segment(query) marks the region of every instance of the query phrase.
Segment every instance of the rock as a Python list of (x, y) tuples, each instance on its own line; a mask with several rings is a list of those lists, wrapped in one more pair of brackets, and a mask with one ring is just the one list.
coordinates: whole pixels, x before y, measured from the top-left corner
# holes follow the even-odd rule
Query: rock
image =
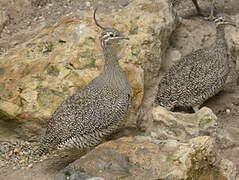
[(84, 156), (72, 163), (62, 172), (58, 175), (68, 173), (68, 175), (85, 173), (101, 177), (105, 179), (143, 179), (209, 179), (227, 179), (225, 174), (223, 175), (224, 171), (220, 169), (220, 163), (222, 162), (215, 149), (214, 143), (212, 138), (208, 136), (201, 136), (190, 140), (186, 143), (182, 143), (175, 140), (160, 141), (149, 137), (144, 137), (131, 137), (123, 138), (105, 143), (100, 145)]
[[(39, 134), (46, 125), (47, 121), (51, 116), (54, 111), (62, 101), (71, 95), (78, 89), (84, 86), (97, 76), (99, 75), (101, 67), (104, 62), (102, 58), (102, 53), (98, 39), (100, 35), (100, 29), (95, 26), (92, 17), (93, 12), (90, 11), (83, 14), (80, 19), (65, 17), (60, 20), (55, 26), (46, 28), (34, 38), (9, 50), (0, 56), (0, 123), (4, 125), (0, 127), (0, 139), (8, 139), (15, 138), (16, 134), (19, 138), (27, 138), (33, 135)], [(122, 57), (120, 63), (125, 70), (133, 90), (133, 102), (131, 114), (134, 114), (136, 110), (141, 103), (144, 92), (144, 86), (152, 85), (157, 76), (164, 52), (168, 45), (168, 40), (175, 27), (175, 18), (169, 5), (166, 0), (162, 1), (158, 0), (153, 2), (144, 0), (136, 0), (120, 12), (116, 12), (111, 15), (98, 14), (97, 17), (102, 24), (106, 26), (113, 26), (129, 36), (130, 40), (124, 45), (124, 49), (119, 50)], [(135, 120), (133, 117), (126, 121), (126, 126), (135, 126)], [(15, 124), (7, 133), (6, 130), (10, 123)]]
[(147, 134), (157, 139), (173, 139), (183, 141), (188, 140), (194, 137), (201, 135), (212, 135), (212, 136), (216, 135), (217, 117), (213, 114), (212, 110), (206, 107), (201, 108), (198, 112), (192, 114), (175, 112), (171, 112), (160, 106), (159, 106), (152, 109), (149, 117), (147, 122), (145, 122), (146, 133)]
[(72, 170), (70, 169), (68, 170), (66, 169), (61, 172), (62, 173), (57, 174), (55, 178), (58, 180), (66, 180), (64, 179), (71, 180), (106, 180), (103, 178), (99, 177), (95, 177), (91, 175), (84, 173), (76, 173)]

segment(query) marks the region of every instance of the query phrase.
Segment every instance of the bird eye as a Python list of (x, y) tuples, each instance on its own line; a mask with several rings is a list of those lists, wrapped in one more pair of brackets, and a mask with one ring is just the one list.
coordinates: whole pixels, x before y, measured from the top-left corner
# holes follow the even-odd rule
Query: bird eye
[(110, 36), (111, 37), (115, 36), (111, 33)]
[(221, 17), (219, 18), (218, 19), (219, 22), (223, 22), (225, 20)]

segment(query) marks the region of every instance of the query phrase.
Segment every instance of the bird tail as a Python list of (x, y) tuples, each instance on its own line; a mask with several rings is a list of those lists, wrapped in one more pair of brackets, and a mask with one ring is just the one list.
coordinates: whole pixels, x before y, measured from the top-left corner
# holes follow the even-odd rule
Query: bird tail
[(71, 163), (78, 159), (82, 156), (86, 154), (87, 150), (75, 149), (67, 149), (63, 150), (57, 150), (53, 152), (52, 152), (40, 163), (43, 164), (44, 164), (45, 170), (45, 171), (49, 172), (50, 170), (52, 173), (57, 172), (69, 165)]

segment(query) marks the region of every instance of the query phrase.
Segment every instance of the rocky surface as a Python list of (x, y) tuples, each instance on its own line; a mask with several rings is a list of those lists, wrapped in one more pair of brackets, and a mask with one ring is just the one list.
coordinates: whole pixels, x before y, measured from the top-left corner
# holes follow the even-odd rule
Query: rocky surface
[(216, 136), (217, 124), (217, 117), (213, 113), (211, 109), (205, 107), (201, 108), (198, 112), (192, 114), (167, 111), (165, 108), (159, 106), (152, 109), (150, 113), (150, 116), (145, 124), (146, 133), (152, 137), (163, 140), (172, 139), (182, 142), (201, 135), (205, 135)]
[(236, 179), (235, 167), (230, 161), (222, 159), (217, 150), (213, 138), (206, 136), (200, 136), (183, 143), (175, 140), (159, 140), (146, 136), (139, 136), (137, 137), (126, 137), (104, 143), (98, 146), (93, 150), (88, 153), (61, 170), (53, 170), (60, 166), (64, 167), (62, 160), (68, 157), (65, 157), (51, 158), (27, 168), (14, 171), (13, 173), (8, 173), (8, 171), (3, 171), (0, 177), (9, 180), (15, 177), (21, 177), (21, 180), (30, 180), (34, 177), (36, 180), (44, 179), (48, 180), (53, 179), (61, 180), (66, 179), (76, 180), (89, 179), (102, 179), (106, 180), (123, 179), (189, 179), (197, 179), (201, 180), (209, 178), (215, 180)]
[[(38, 133), (46, 123), (56, 108), (64, 99), (72, 94), (79, 88), (83, 87), (98, 75), (99, 75), (102, 64), (104, 63), (100, 46), (98, 39), (100, 31), (95, 25), (92, 18), (92, 11), (83, 13), (81, 18), (75, 18), (63, 17), (57, 24), (42, 31), (34, 38), (8, 51), (0, 56), (0, 85), (0, 115), (3, 129), (6, 124), (13, 122), (17, 124), (13, 129), (14, 133), (5, 135), (1, 129), (0, 138), (10, 138), (17, 135), (21, 138), (26, 138)], [(158, 73), (160, 66), (163, 53), (167, 47), (167, 41), (171, 33), (175, 27), (175, 19), (168, 4), (164, 1), (157, 2), (153, 3), (148, 1), (139, 0), (132, 3), (122, 11), (114, 13), (110, 16), (98, 14), (99, 21), (106, 26), (113, 26), (129, 36), (130, 41), (123, 45), (124, 49), (119, 49), (120, 63), (124, 69), (127, 75), (133, 90), (133, 99), (132, 112), (134, 112), (141, 103), (144, 92), (144, 77), (148, 79), (153, 79)], [(134, 124), (133, 120), (129, 123)]]
[(65, 176), (71, 177), (75, 176), (76, 177), (81, 173), (92, 174), (103, 178), (107, 180), (110, 179), (136, 179), (140, 180), (147, 179), (202, 179), (206, 177), (211, 177), (211, 179), (226, 179), (227, 175), (235, 178), (235, 174), (223, 174), (220, 170), (220, 158), (217, 154), (214, 146), (213, 139), (207, 136), (203, 136), (192, 139), (187, 143), (183, 143), (173, 140), (164, 141), (162, 140), (156, 140), (146, 136), (144, 137), (135, 137), (123, 138), (102, 144), (78, 160), (68, 166), (62, 173), (56, 176), (60, 177)]

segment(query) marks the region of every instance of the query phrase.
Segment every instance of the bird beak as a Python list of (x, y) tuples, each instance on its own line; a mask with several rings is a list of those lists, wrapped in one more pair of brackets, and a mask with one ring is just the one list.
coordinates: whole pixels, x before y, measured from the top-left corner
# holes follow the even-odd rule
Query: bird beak
[(236, 23), (232, 22), (228, 22), (228, 24), (234, 26), (234, 27), (238, 27)]
[(129, 40), (129, 38), (127, 36), (121, 35), (116, 38), (118, 39), (122, 39)]
[(227, 24), (230, 25), (237, 27), (239, 26), (234, 22), (232, 21), (227, 21)]

